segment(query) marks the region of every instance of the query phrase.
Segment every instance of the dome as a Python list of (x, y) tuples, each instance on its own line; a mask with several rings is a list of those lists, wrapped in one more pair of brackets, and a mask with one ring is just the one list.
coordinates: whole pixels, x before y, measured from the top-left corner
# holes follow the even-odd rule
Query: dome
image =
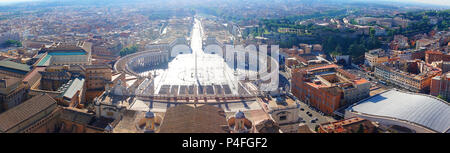
[(149, 111), (145, 113), (145, 118), (154, 118), (154, 113), (150, 111)]
[(238, 111), (237, 113), (236, 111), (235, 118), (237, 119), (241, 119), (245, 118), (245, 116), (243, 112), (242, 111)]

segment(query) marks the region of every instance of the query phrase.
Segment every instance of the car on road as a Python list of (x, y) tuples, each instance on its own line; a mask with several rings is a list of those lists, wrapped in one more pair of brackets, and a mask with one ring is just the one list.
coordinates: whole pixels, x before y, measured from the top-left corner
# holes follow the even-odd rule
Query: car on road
[(304, 108), (300, 108), (301, 111), (304, 111)]
[(316, 120), (312, 119), (314, 120), (309, 121), (312, 123), (316, 123)]
[(306, 123), (306, 121), (302, 118), (301, 117), (298, 119), (300, 123)]

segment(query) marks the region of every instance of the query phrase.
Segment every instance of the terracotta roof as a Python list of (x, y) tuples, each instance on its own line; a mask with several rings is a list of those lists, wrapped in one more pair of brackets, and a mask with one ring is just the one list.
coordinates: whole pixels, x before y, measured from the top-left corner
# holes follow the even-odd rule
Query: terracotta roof
[(358, 85), (361, 84), (368, 83), (369, 81), (363, 78), (359, 79), (354, 80), (354, 83)]
[(45, 71), (45, 67), (37, 67), (32, 70), (32, 71), (27, 74), (23, 80), (24, 81), (29, 81), (32, 77), (36, 75), (40, 75), (39, 72), (44, 71)]
[(227, 126), (226, 118), (223, 109), (214, 106), (208, 105), (203, 105), (195, 108), (191, 106), (187, 105), (179, 105), (174, 107), (170, 107), (166, 112), (165, 116), (162, 122), (159, 133), (228, 133), (223, 126)]
[(267, 120), (264, 120), (255, 125), (256, 128), (259, 133), (279, 133), (280, 128), (278, 124), (279, 123), (277, 123), (270, 119), (265, 119)]
[[(351, 129), (350, 125), (351, 126), (355, 126), (360, 125), (357, 123), (361, 123), (366, 122), (370, 123), (370, 121), (357, 117), (353, 117), (347, 119), (333, 122), (325, 123), (320, 125), (322, 128), (328, 132), (337, 133), (345, 133), (350, 131), (347, 129)], [(358, 125), (355, 125), (356, 124)]]
[(60, 117), (62, 119), (73, 122), (86, 125), (90, 123), (95, 117), (93, 114), (87, 112), (87, 111), (74, 108), (73, 108), (68, 107), (63, 109), (61, 114)]
[(42, 95), (38, 95), (30, 99), (15, 107), (8, 110), (0, 115), (0, 131), (6, 131), (16, 126), (22, 122), (28, 119), (29, 119), (40, 112), (52, 106), (52, 105), (56, 105), (56, 101), (53, 98), (46, 94)]
[(428, 50), (424, 53), (429, 54), (434, 54), (443, 55), (443, 53), (439, 51)]
[(342, 69), (337, 69), (337, 71), (349, 79), (351, 79), (352, 80), (358, 78), (356, 76), (350, 73), (349, 72)]
[(96, 114), (91, 113), (84, 109), (79, 109), (70, 107), (66, 107), (62, 109), (61, 114), (59, 117), (61, 119), (72, 122), (80, 124), (98, 128), (103, 129), (109, 124), (111, 124), (114, 120), (115, 119), (104, 118), (102, 117), (98, 118), (94, 115)]
[(333, 68), (337, 68), (339, 67), (335, 64), (329, 64), (327, 65), (321, 66), (309, 69), (307, 70), (309, 71), (313, 71), (323, 69)]

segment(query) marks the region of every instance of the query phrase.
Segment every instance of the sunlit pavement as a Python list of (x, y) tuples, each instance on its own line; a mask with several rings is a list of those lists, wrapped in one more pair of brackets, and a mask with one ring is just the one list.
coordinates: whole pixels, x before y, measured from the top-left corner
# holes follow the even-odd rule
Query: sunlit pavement
[[(311, 109), (308, 104), (302, 102), (297, 100), (297, 101), (300, 105), (300, 108), (302, 108), (305, 110), (303, 111), (300, 110), (299, 115), (305, 122), (304, 122), (310, 129), (314, 130), (316, 126), (325, 123), (337, 121), (335, 119), (329, 116), (325, 116), (320, 114), (316, 111)], [(312, 120), (315, 118), (316, 118), (319, 120), (314, 123), (311, 123), (311, 119)], [(306, 112), (310, 112), (312, 115), (311, 117), (306, 114)]]

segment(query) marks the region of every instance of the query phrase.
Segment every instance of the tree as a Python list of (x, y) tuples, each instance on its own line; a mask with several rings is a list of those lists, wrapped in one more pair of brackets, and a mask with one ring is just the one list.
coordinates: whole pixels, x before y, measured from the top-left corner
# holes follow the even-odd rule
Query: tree
[(19, 41), (9, 39), (7, 40), (3, 43), (0, 45), (3, 47), (11, 47), (13, 46), (18, 47), (22, 47), (22, 43)]
[(354, 56), (356, 54), (357, 50), (357, 44), (353, 43), (355, 44), (351, 44), (348, 49), (350, 54), (350, 55)]
[(370, 37), (369, 40), (367, 40), (365, 44), (365, 48), (370, 49), (368, 50), (373, 49), (380, 48), (381, 46), (381, 42), (375, 37)]
[(133, 45), (131, 46), (120, 49), (122, 50), (119, 52), (120, 56), (127, 56), (125, 55), (136, 53), (138, 49), (138, 46), (137, 45)]
[(342, 53), (342, 48), (340, 44), (338, 44), (335, 49), (334, 52), (341, 53)]
[(448, 102), (446, 98), (439, 94), (437, 97)]
[(369, 34), (372, 38), (374, 36), (376, 31), (375, 30), (375, 29), (371, 27), (369, 31)]
[(358, 24), (355, 19), (351, 19), (350, 22), (350, 24), (357, 25)]
[(330, 51), (334, 50), (336, 47), (336, 42), (335, 37), (331, 36), (325, 41), (324, 48), (325, 50)]

